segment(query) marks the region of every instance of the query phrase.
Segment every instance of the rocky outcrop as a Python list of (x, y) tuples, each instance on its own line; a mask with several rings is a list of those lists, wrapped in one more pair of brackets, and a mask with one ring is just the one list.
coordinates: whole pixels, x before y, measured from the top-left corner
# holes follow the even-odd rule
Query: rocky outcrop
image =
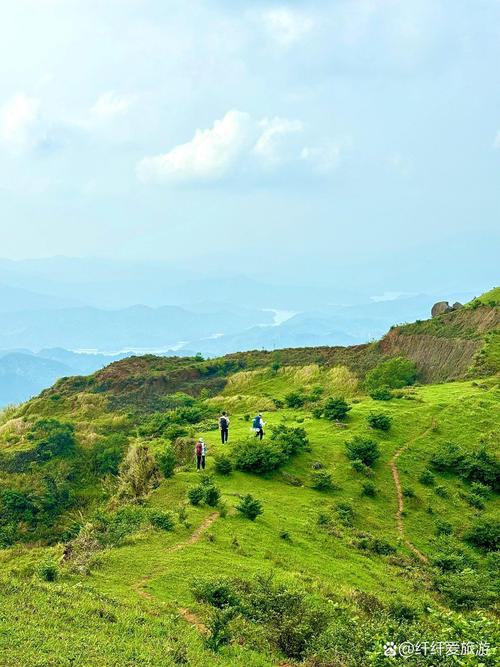
[(436, 317), (449, 312), (462, 308), (463, 306), (460, 302), (455, 302), (451, 307), (448, 301), (441, 301), (434, 304), (432, 308), (431, 313), (432, 317)]

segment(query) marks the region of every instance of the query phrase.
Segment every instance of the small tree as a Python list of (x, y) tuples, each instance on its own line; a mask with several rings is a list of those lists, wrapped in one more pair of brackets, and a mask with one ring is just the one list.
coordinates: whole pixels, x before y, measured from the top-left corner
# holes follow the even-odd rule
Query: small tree
[(253, 521), (260, 515), (263, 513), (262, 503), (251, 495), (247, 493), (243, 498), (237, 506), (236, 504), (236, 509), (244, 516), (249, 519)]
[(118, 493), (119, 497), (125, 497), (134, 500), (140, 500), (146, 496), (154, 487), (158, 485), (159, 479), (158, 469), (155, 461), (147, 445), (143, 443), (135, 443), (130, 446), (123, 462), (120, 467), (119, 488)]
[(295, 391), (287, 394), (284, 398), (287, 407), (292, 408), (302, 408), (305, 402), (305, 398), (302, 392)]
[(377, 442), (373, 440), (360, 437), (361, 436), (356, 436), (350, 441), (346, 442), (346, 455), (351, 461), (360, 460), (367, 466), (372, 466), (377, 461), (380, 456), (380, 450)]
[(330, 420), (342, 420), (346, 419), (347, 415), (351, 408), (343, 398), (335, 398), (331, 397), (326, 400), (324, 405), (323, 410), (324, 417)]
[(176, 457), (171, 445), (166, 445), (163, 450), (157, 457), (159, 469), (166, 479), (170, 477), (174, 474), (176, 463)]
[(229, 457), (225, 455), (221, 455), (216, 457), (215, 458), (215, 471), (219, 474), (223, 475), (227, 475), (231, 474), (233, 468), (232, 463)]
[(321, 470), (316, 470), (311, 473), (311, 486), (315, 489), (321, 491), (326, 491), (334, 489), (335, 485), (333, 481), (331, 473), (326, 470), (320, 469)]
[(382, 413), (371, 413), (367, 418), (368, 423), (371, 428), (384, 431), (388, 431), (390, 429), (392, 422), (392, 417), (386, 414)]

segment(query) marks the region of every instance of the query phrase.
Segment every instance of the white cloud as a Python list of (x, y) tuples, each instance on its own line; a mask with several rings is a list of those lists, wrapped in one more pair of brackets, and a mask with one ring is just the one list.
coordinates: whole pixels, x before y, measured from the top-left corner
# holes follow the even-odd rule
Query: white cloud
[(126, 114), (133, 103), (133, 98), (130, 96), (119, 95), (113, 91), (108, 91), (100, 96), (90, 110), (89, 114), (91, 121), (96, 123), (107, 122), (117, 117)]
[(287, 148), (287, 135), (299, 133), (303, 130), (303, 124), (300, 120), (295, 120), (279, 117), (275, 117), (271, 119), (264, 118), (259, 124), (261, 130), (261, 134), (256, 143), (253, 150), (255, 154), (272, 164), (276, 164), (285, 160), (289, 155)]
[(34, 146), (37, 142), (37, 137), (39, 129), (40, 113), (40, 100), (34, 97), (30, 97), (24, 94), (18, 94), (13, 97), (4, 105), (0, 111), (0, 137), (1, 141), (6, 147), (15, 152), (21, 152)]
[(215, 180), (224, 176), (241, 156), (250, 148), (255, 138), (255, 125), (249, 114), (235, 110), (231, 110), (220, 120), (216, 120), (211, 128), (203, 130), (197, 129), (191, 141), (177, 146), (165, 154), (145, 158), (137, 164), (137, 175), (141, 181), (166, 182), (207, 181)]
[(302, 39), (306, 34), (310, 32), (314, 25), (312, 18), (302, 13), (290, 9), (286, 7), (279, 7), (264, 11), (262, 15), (264, 26), (270, 36), (279, 44), (283, 46), (288, 46)]
[(192, 139), (186, 143), (176, 146), (166, 153), (143, 158), (136, 164), (136, 175), (142, 182), (164, 183), (174, 185), (192, 182), (215, 182), (242, 168), (247, 173), (265, 172), (268, 176), (270, 169), (274, 171), (288, 166), (301, 169), (305, 167), (317, 173), (326, 173), (336, 167), (340, 158), (340, 146), (328, 144), (322, 146), (304, 147), (303, 140), (304, 125), (300, 120), (281, 117), (255, 119), (245, 112), (231, 110), (221, 119), (214, 122), (213, 126), (207, 129), (197, 129)]

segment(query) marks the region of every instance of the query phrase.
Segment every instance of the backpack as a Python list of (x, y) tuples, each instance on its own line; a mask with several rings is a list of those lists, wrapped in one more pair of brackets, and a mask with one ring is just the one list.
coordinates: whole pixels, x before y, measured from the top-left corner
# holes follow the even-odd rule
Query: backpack
[(222, 429), (226, 429), (228, 426), (228, 421), (226, 417), (224, 416), (223, 415), (220, 419), (220, 426)]
[(196, 455), (201, 455), (203, 450), (202, 445), (201, 443), (197, 443), (195, 449)]
[(260, 430), (261, 426), (261, 420), (259, 416), (256, 416), (253, 421), (253, 428), (259, 430)]

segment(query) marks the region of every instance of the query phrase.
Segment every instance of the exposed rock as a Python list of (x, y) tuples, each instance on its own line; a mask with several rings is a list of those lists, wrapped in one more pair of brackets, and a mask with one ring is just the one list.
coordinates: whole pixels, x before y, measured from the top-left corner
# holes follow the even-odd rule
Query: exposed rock
[(447, 301), (442, 301), (434, 304), (432, 308), (431, 313), (432, 317), (435, 317), (451, 311), (452, 309)]
[(455, 302), (452, 307), (453, 310), (457, 310), (461, 308), (463, 308), (463, 304), (462, 304), (459, 302)]

